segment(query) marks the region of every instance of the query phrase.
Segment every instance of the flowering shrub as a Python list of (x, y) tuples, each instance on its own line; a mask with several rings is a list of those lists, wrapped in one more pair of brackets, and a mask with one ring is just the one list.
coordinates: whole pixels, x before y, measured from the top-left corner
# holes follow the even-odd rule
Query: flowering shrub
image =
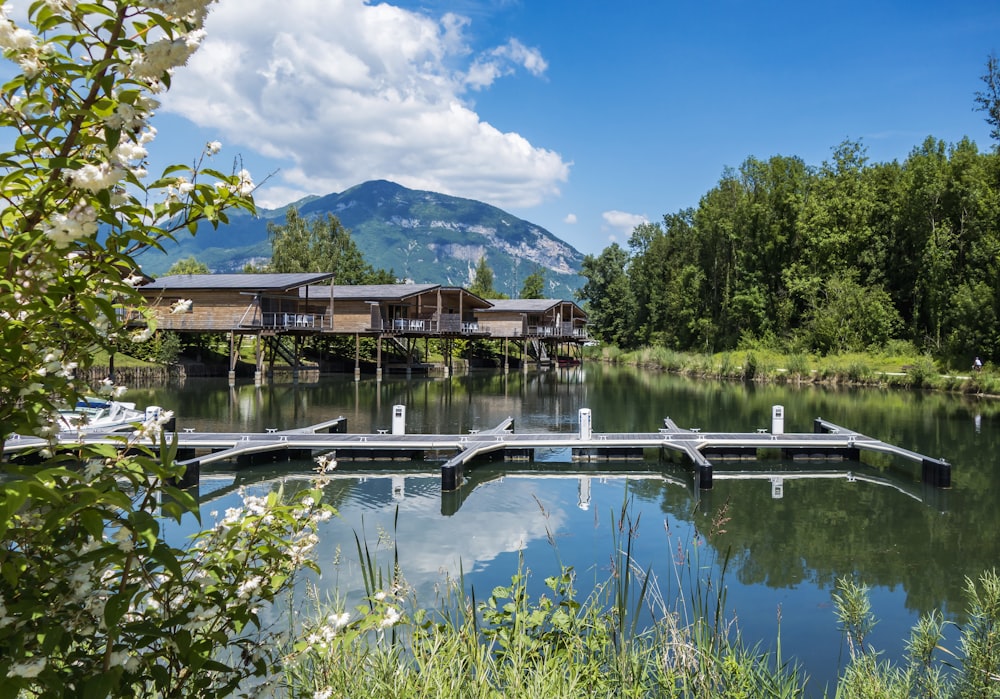
[(0, 444), (28, 434), (49, 440), (34, 464), (0, 462), (0, 696), (226, 696), (250, 677), (269, 674), (274, 645), (261, 635), (261, 611), (309, 561), (317, 524), (331, 513), (314, 490), (289, 497), (247, 498), (243, 507), (226, 513), (183, 549), (165, 542), (160, 523), (199, 515), (196, 499), (173, 486), (184, 470), (174, 463), (175, 447), (161, 429), (169, 414), (154, 417), (114, 444), (86, 447), (58, 441), (57, 410), (92, 392), (114, 393), (116, 386), (84, 386), (75, 376), (101, 350), (148, 338), (155, 329), (143, 315), (135, 253), (171, 240), (177, 231), (195, 230), (199, 221), (224, 222), (231, 207), (253, 210), (251, 176), (243, 169), (227, 174), (206, 166), (222, 147), (213, 140), (193, 166), (170, 166), (158, 178), (147, 174), (148, 152), (157, 134), (150, 120), (177, 67), (198, 47), (211, 0), (38, 0), (22, 16), (0, 7), (0, 48), (14, 75), (0, 89), (0, 126), (8, 152), (0, 154), (0, 426)]

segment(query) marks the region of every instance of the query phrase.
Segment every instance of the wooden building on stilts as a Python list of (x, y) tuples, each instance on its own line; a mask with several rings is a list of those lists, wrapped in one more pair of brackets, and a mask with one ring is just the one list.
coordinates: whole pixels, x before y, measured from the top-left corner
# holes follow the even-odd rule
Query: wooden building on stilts
[[(406, 357), (408, 372), (422, 340), (426, 357), (428, 340), (437, 339), (443, 355), (445, 375), (451, 374), (456, 340), (502, 340), (505, 369), (512, 344), (520, 353), (521, 359), (545, 363), (573, 355), (571, 349), (587, 341), (586, 314), (574, 302), (549, 299), (533, 300), (485, 300), (463, 288), (433, 284), (336, 285), (331, 273), (303, 273), (295, 274), (213, 274), (173, 275), (156, 279), (141, 288), (157, 329), (185, 333), (227, 333), (230, 347), (229, 381), (233, 382), (243, 343), (254, 340), (255, 382), (262, 382), (266, 362), (281, 357), (296, 371), (300, 367), (302, 341), (308, 337), (344, 336), (354, 338), (354, 378), (360, 378), (362, 337), (374, 339), (376, 376), (382, 378), (384, 348)], [(179, 301), (185, 301), (182, 312), (174, 312)], [(146, 319), (135, 317), (135, 324), (143, 323)]]

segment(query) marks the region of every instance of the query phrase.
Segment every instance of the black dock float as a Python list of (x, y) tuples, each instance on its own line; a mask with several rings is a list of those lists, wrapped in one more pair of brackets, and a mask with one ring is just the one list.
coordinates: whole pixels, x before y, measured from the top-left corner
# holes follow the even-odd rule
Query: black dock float
[(922, 460), (922, 476), (924, 483), (940, 488), (951, 488), (951, 465), (946, 461), (942, 459), (936, 459), (925, 457)]
[(394, 460), (403, 461), (424, 460), (425, 453), (421, 450), (382, 449), (374, 448), (345, 448), (334, 450), (334, 456), (337, 460), (352, 461), (385, 461)]
[(453, 463), (449, 463), (442, 467), (441, 472), (441, 487), (443, 492), (449, 492), (458, 490), (462, 482), (464, 475), (464, 468), (461, 462), (457, 461)]

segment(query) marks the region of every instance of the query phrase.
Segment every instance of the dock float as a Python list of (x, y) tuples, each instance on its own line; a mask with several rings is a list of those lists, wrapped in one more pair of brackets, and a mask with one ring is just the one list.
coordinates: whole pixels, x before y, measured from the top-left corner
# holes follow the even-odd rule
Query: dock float
[[(877, 452), (921, 464), (923, 483), (940, 488), (951, 488), (951, 465), (944, 459), (934, 458), (884, 442), (817, 417), (811, 433), (784, 433), (782, 407), (775, 405), (771, 430), (759, 429), (754, 433), (704, 432), (697, 428), (681, 428), (667, 416), (658, 432), (597, 433), (592, 431), (590, 409), (579, 410), (579, 429), (575, 432), (514, 434), (512, 417), (489, 429), (471, 430), (466, 434), (407, 434), (401, 420), (394, 420), (392, 432), (384, 429), (375, 434), (346, 433), (346, 419), (342, 417), (304, 428), (248, 433), (199, 433), (189, 428), (172, 434), (178, 446), (178, 462), (188, 468), (183, 485), (197, 484), (202, 465), (229, 459), (242, 466), (283, 460), (308, 459), (319, 453), (330, 453), (336, 460), (423, 460), (443, 457), (440, 486), (445, 493), (461, 488), (465, 469), (479, 460), (532, 460), (537, 449), (570, 449), (574, 461), (644, 459), (646, 450), (657, 450), (660, 455), (677, 455), (692, 464), (700, 490), (713, 488), (713, 464), (711, 459), (751, 459), (780, 457), (786, 459), (836, 459), (859, 461), (862, 452)], [(61, 433), (57, 438), (60, 445), (68, 449), (81, 444), (123, 444), (123, 436), (94, 431)], [(3, 456), (16, 458), (50, 445), (37, 437), (9, 438), (3, 445)], [(405, 416), (404, 406), (395, 406), (395, 414)]]

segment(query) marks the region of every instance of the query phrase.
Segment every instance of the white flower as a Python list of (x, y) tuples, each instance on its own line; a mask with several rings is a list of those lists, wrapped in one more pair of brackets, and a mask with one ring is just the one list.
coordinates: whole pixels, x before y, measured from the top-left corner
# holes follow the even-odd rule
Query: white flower
[(134, 549), (134, 545), (131, 536), (131, 532), (127, 527), (123, 526), (112, 536), (112, 538), (123, 552), (128, 553)]
[(93, 192), (97, 192), (112, 187), (121, 180), (125, 173), (121, 168), (114, 167), (109, 163), (103, 163), (99, 165), (88, 164), (70, 173), (70, 184), (77, 188)]
[(98, 477), (104, 470), (104, 465), (102, 461), (98, 460), (93, 460), (84, 468), (84, 476), (87, 481), (92, 481)]
[(384, 617), (379, 623), (379, 628), (387, 628), (395, 625), (400, 620), (401, 616), (398, 610), (394, 607), (389, 606)]
[(181, 299), (172, 304), (170, 311), (171, 314), (177, 314), (190, 312), (193, 304), (192, 299)]
[(247, 598), (252, 594), (261, 588), (262, 580), (261, 576), (253, 576), (246, 580), (239, 585), (237, 592), (240, 598)]
[(7, 677), (14, 678), (18, 677), (27, 678), (34, 678), (38, 676), (44, 668), (46, 664), (45, 658), (39, 658), (35, 659), (13, 664), (7, 673)]
[(110, 654), (109, 662), (111, 667), (123, 666), (127, 663), (129, 656), (128, 652), (124, 650), (114, 651)]
[(319, 473), (326, 473), (335, 469), (338, 463), (331, 453), (327, 454), (323, 454), (315, 458), (318, 465), (315, 470)]
[(314, 693), (313, 699), (330, 699), (333, 695), (333, 689), (327, 685), (323, 690), (319, 690)]
[(333, 629), (335, 631), (342, 629), (350, 622), (350, 615), (347, 611), (340, 614), (330, 614), (327, 620), (330, 625)]
[(210, 142), (206, 144), (206, 151), (207, 155), (212, 156), (216, 154), (221, 151), (222, 146), (221, 142), (216, 140)]
[(133, 161), (141, 160), (147, 157), (148, 151), (140, 144), (123, 139), (113, 151), (112, 156), (114, 160), (123, 164)]
[(135, 77), (157, 79), (175, 67), (185, 64), (192, 53), (197, 49), (204, 37), (205, 32), (199, 29), (182, 36), (172, 39), (162, 39), (147, 45), (144, 51), (137, 51), (132, 54), (131, 72)]
[(6, 17), (7, 12), (6, 8), (0, 19), (0, 48), (21, 51), (28, 51), (37, 47), (37, 41), (34, 35), (26, 29), (18, 28)]

